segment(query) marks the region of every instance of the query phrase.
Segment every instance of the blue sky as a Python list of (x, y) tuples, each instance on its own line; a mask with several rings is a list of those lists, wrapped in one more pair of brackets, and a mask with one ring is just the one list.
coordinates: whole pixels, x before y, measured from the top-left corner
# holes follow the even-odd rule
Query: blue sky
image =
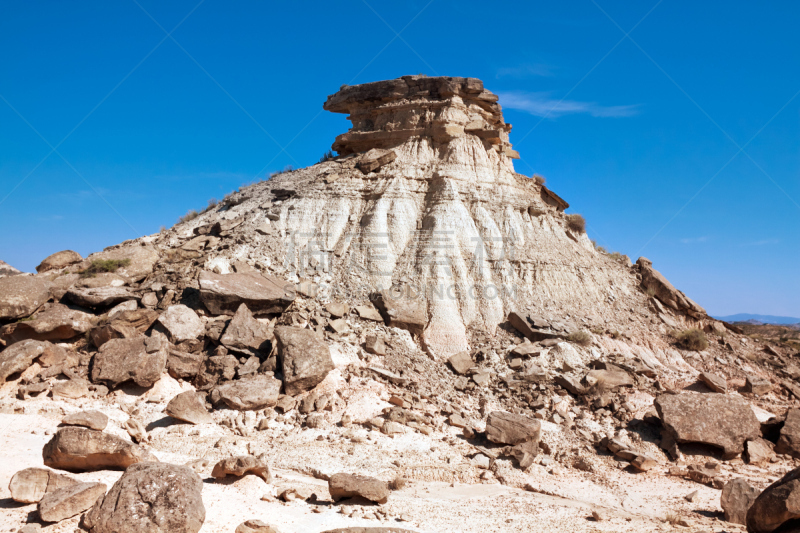
[(797, 39), (800, 4), (786, 0), (766, 3), (665, 1), (483, 2), (447, 0), (396, 2), (256, 2), (184, 1), (45, 2), (4, 3), (0, 39), (0, 259), (29, 272), (49, 253), (68, 248), (84, 254), (173, 224), (180, 215), (285, 166), (313, 165), (348, 124), (344, 116), (321, 111), (322, 102), (340, 86), (420, 73), (479, 77), (501, 97), (514, 145), (523, 158), (514, 164), (519, 173), (544, 175), (551, 187), (587, 218), (589, 235), (608, 248), (636, 257), (643, 254), (677, 286), (713, 314), (752, 313), (800, 316), (800, 46)]

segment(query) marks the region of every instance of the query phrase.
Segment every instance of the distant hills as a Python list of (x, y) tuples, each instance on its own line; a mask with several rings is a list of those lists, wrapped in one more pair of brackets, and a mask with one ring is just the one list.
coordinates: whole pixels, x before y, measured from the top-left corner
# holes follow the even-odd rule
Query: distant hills
[(796, 317), (791, 317), (742, 313), (726, 316), (715, 316), (716, 319), (728, 322), (748, 322), (754, 324), (792, 325), (800, 323), (800, 318)]

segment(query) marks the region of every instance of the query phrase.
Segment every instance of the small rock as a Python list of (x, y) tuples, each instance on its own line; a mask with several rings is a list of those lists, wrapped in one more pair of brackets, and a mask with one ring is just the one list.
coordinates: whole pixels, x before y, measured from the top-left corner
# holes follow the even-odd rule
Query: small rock
[(68, 415), (62, 419), (62, 424), (72, 426), (82, 426), (94, 430), (101, 431), (105, 429), (108, 423), (108, 416), (101, 412), (94, 410), (82, 411)]
[(280, 533), (280, 531), (275, 527), (260, 520), (252, 519), (244, 522), (238, 525), (234, 533)]
[(43, 468), (32, 467), (20, 471), (14, 474), (9, 484), (9, 489), (12, 499), (17, 502), (29, 504), (39, 502), (45, 494), (49, 493), (74, 484), (79, 483), (79, 481), (68, 476)]
[(214, 421), (205, 406), (205, 404), (196, 391), (186, 391), (172, 398), (166, 407), (165, 412), (169, 416), (178, 420), (192, 424), (196, 424), (213, 423)]
[(266, 483), (272, 483), (272, 475), (270, 467), (261, 457), (247, 456), (238, 456), (220, 460), (214, 467), (211, 475), (216, 479), (220, 479), (230, 475), (240, 477), (249, 473), (254, 474), (262, 478)]
[(333, 501), (359, 496), (376, 503), (387, 503), (390, 491), (387, 483), (371, 477), (340, 473), (330, 477), (329, 482), (329, 491)]
[(43, 522), (58, 522), (81, 513), (92, 507), (98, 499), (105, 495), (107, 487), (104, 483), (85, 482), (87, 483), (77, 483), (46, 494), (38, 503), (38, 513)]

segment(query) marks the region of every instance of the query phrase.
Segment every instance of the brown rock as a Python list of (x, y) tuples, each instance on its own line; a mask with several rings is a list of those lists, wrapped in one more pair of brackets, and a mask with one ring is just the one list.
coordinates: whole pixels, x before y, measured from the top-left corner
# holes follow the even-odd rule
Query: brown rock
[(169, 306), (163, 314), (157, 320), (165, 330), (170, 341), (176, 344), (185, 341), (196, 339), (205, 332), (205, 327), (202, 321), (194, 311), (185, 305), (181, 304)]
[(133, 338), (144, 334), (156, 320), (159, 316), (158, 312), (151, 309), (136, 309), (132, 310), (125, 310), (118, 312), (112, 316), (109, 313), (109, 321), (94, 328), (89, 333), (89, 337), (92, 343), (95, 347), (100, 348), (106, 341), (116, 338)]
[(614, 370), (592, 370), (586, 376), (584, 380), (589, 386), (604, 390), (609, 390), (624, 386), (632, 386), (634, 383), (633, 379), (627, 372)]
[(262, 457), (246, 456), (238, 456), (220, 460), (214, 467), (211, 475), (216, 479), (224, 478), (228, 475), (240, 477), (250, 473), (263, 478), (265, 482), (272, 483), (272, 475), (270, 467)]
[(95, 308), (109, 307), (130, 300), (136, 300), (139, 298), (129, 287), (106, 286), (94, 288), (82, 288), (74, 286), (66, 292), (64, 297), (70, 301), (82, 307)]
[(726, 483), (723, 487), (720, 500), (720, 504), (724, 512), (725, 521), (738, 524), (746, 524), (747, 512), (760, 493), (759, 490), (749, 485), (747, 481), (741, 478), (736, 478)]
[(28, 339), (44, 341), (54, 341), (70, 339), (89, 331), (93, 326), (92, 320), (93, 316), (87, 313), (70, 309), (66, 306), (61, 304), (54, 304), (45, 310), (39, 313), (31, 320), (9, 324), (0, 329), (0, 336), (9, 344)]
[(202, 480), (190, 467), (158, 463), (141, 463), (130, 466), (104, 497), (100, 499), (84, 517), (84, 523), (91, 533), (198, 533), (205, 519), (205, 509), (202, 499)]
[(766, 465), (775, 455), (772, 443), (762, 438), (757, 438), (752, 440), (748, 440), (745, 444), (745, 451), (743, 455), (744, 460), (749, 464), (760, 465)]
[(275, 406), (277, 402), (281, 387), (281, 382), (273, 377), (262, 374), (256, 374), (234, 381), (229, 382), (217, 387), (221, 400), (232, 409), (243, 410), (255, 410)]
[(685, 294), (678, 290), (659, 272), (652, 267), (652, 263), (648, 258), (640, 257), (636, 263), (642, 278), (641, 284), (644, 289), (653, 291), (656, 297), (662, 302), (673, 309), (677, 311), (685, 313), (696, 318), (701, 318), (707, 315), (705, 310), (686, 296)]
[(245, 304), (250, 311), (256, 316), (281, 313), (293, 300), (293, 286), (276, 277), (254, 273), (217, 274), (212, 272), (204, 271), (200, 273), (200, 298), (204, 305), (214, 314), (234, 315), (241, 304)]
[(151, 273), (159, 257), (158, 251), (153, 246), (149, 246), (129, 245), (131, 246), (121, 246), (105, 251), (93, 254), (87, 257), (87, 262), (98, 260), (103, 261), (113, 260), (120, 261), (128, 261), (125, 265), (116, 270), (115, 273), (130, 279), (134, 282), (139, 282)]
[(176, 379), (185, 379), (189, 380), (197, 375), (202, 367), (205, 356), (202, 352), (195, 353), (193, 352), (185, 352), (174, 348), (170, 348), (166, 366), (170, 376)]
[(465, 374), (475, 365), (468, 351), (462, 351), (451, 356), (448, 360), (448, 362), (455, 372), (461, 375)]
[(48, 469), (32, 467), (22, 470), (14, 474), (9, 484), (9, 489), (12, 499), (17, 502), (29, 504), (39, 502), (44, 495), (62, 488), (80, 482), (75, 479)]
[(205, 406), (205, 403), (195, 391), (186, 391), (175, 396), (166, 406), (165, 413), (172, 418), (193, 424), (213, 423), (214, 421)]
[(501, 411), (495, 411), (488, 414), (486, 425), (486, 437), (492, 442), (499, 444), (517, 445), (526, 442), (534, 442), (538, 444), (541, 431), (541, 423), (537, 420), (524, 416)]
[(780, 433), (780, 436), (775, 447), (776, 453), (788, 454), (796, 458), (800, 457), (800, 409), (788, 409), (785, 421)]
[(655, 467), (658, 463), (655, 459), (647, 455), (643, 454), (637, 454), (631, 461), (631, 465), (641, 471), (646, 471), (651, 469)]
[(428, 322), (427, 303), (424, 297), (411, 291), (400, 289), (396, 290), (392, 289), (381, 291), (375, 303), (377, 305), (389, 326), (409, 330), (412, 334), (421, 335)]
[(220, 338), (220, 343), (234, 351), (257, 356), (269, 354), (271, 346), (270, 341), (273, 337), (272, 331), (267, 325), (260, 322), (255, 318), (245, 304), (241, 304)]
[(45, 466), (72, 471), (91, 471), (107, 469), (123, 469), (133, 464), (145, 461), (158, 461), (145, 449), (110, 434), (77, 427), (66, 427), (58, 430), (48, 443), (44, 446), (42, 454)]
[(359, 496), (370, 501), (382, 504), (387, 502), (390, 491), (387, 483), (371, 477), (341, 473), (330, 476), (329, 483), (329, 491), (333, 501)]
[(277, 326), (274, 331), (278, 346), (278, 351), (283, 370), (284, 378), (285, 393), (292, 396), (313, 388), (321, 382), (334, 367), (328, 346), (311, 330), (285, 326)]
[(104, 496), (107, 488), (106, 484), (93, 482), (84, 482), (71, 485), (46, 494), (42, 498), (38, 504), (38, 513), (43, 522), (58, 522), (81, 513), (92, 507), (98, 499)]
[(744, 389), (744, 392), (747, 392), (759, 395), (768, 394), (773, 388), (772, 383), (767, 379), (748, 374), (746, 377), (746, 381)]
[(788, 533), (797, 530), (797, 521), (800, 517), (800, 468), (794, 468), (780, 479), (769, 486), (755, 498), (746, 515), (746, 524), (748, 533), (772, 533), (788, 522), (795, 527), (780, 530)]
[(41, 341), (29, 340), (25, 340), (12, 345), (0, 352), (0, 384), (6, 381), (10, 376), (22, 372), (32, 365), (34, 360), (43, 354), (49, 343)]
[(51, 270), (60, 269), (73, 264), (83, 261), (83, 259), (81, 255), (71, 250), (66, 250), (57, 252), (47, 257), (36, 267), (36, 271), (39, 273), (45, 272)]
[(333, 302), (326, 305), (325, 309), (335, 318), (341, 318), (348, 314), (350, 310), (350, 306), (345, 303)]
[(159, 380), (166, 365), (168, 350), (167, 341), (157, 333), (150, 337), (141, 336), (128, 339), (112, 339), (102, 345), (94, 359), (91, 374), (91, 382), (107, 384), (110, 388), (128, 381), (134, 381), (138, 386), (149, 387)]
[(364, 154), (359, 160), (357, 167), (365, 174), (376, 171), (381, 167), (395, 160), (396, 158), (396, 153), (392, 150), (373, 148)]
[(744, 441), (760, 437), (760, 425), (748, 402), (740, 397), (721, 394), (681, 393), (683, 394), (664, 394), (656, 398), (655, 403), (656, 408), (665, 428), (679, 443), (696, 442), (708, 444), (722, 448), (727, 457), (743, 452)]
[(62, 420), (62, 424), (70, 426), (79, 426), (88, 428), (93, 430), (100, 431), (104, 430), (108, 423), (108, 416), (99, 411), (92, 410), (73, 413), (64, 417)]
[(199, 372), (195, 380), (195, 387), (199, 390), (208, 390), (212, 388), (217, 384), (219, 380), (232, 380), (236, 374), (236, 370), (239, 364), (237, 358), (229, 354), (224, 355), (217, 355), (209, 357), (204, 361)]
[(365, 342), (365, 351), (372, 354), (379, 355), (386, 355), (386, 346), (382, 338), (375, 335), (367, 335)]
[(727, 384), (726, 379), (722, 377), (712, 373), (706, 372), (702, 372), (698, 378), (705, 384), (713, 391), (719, 393), (727, 393)]
[(370, 320), (378, 322), (383, 322), (383, 319), (377, 309), (371, 305), (364, 305), (360, 306), (356, 306), (355, 309), (361, 319)]
[(89, 396), (91, 392), (89, 389), (89, 382), (82, 379), (72, 379), (56, 382), (52, 387), (51, 392), (54, 398), (60, 398), (77, 399)]
[(50, 298), (49, 290), (51, 283), (42, 278), (35, 276), (18, 275), (0, 278), (0, 320), (14, 320), (30, 316)]
[(238, 525), (234, 533), (281, 533), (276, 527), (256, 519), (250, 519)]

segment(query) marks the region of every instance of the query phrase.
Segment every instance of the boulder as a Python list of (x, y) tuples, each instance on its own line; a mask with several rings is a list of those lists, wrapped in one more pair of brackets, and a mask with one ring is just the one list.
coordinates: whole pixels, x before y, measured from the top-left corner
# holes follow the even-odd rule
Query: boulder
[(541, 431), (541, 425), (539, 421), (525, 416), (501, 411), (493, 411), (488, 415), (486, 425), (486, 435), (489, 441), (499, 444), (515, 445), (527, 442), (534, 442), (538, 444)]
[(274, 331), (278, 346), (278, 351), (282, 366), (284, 378), (285, 393), (293, 396), (313, 388), (321, 382), (334, 367), (329, 348), (312, 330), (286, 326), (277, 326)]
[(48, 443), (44, 446), (42, 454), (45, 466), (71, 471), (92, 471), (108, 469), (123, 469), (133, 464), (146, 461), (158, 461), (155, 457), (143, 448), (113, 435), (79, 427), (66, 427), (58, 430)]
[(788, 409), (785, 421), (781, 429), (779, 438), (775, 448), (776, 453), (788, 454), (796, 458), (800, 458), (800, 409)]
[(94, 482), (83, 482), (64, 487), (44, 495), (38, 504), (38, 513), (43, 522), (58, 522), (79, 514), (89, 509), (96, 503), (98, 499), (104, 496), (107, 488), (106, 484)]
[(198, 533), (205, 519), (205, 509), (202, 498), (202, 480), (190, 467), (177, 465), (145, 462), (130, 466), (104, 497), (98, 500), (84, 518), (84, 524), (91, 533)]
[(800, 525), (800, 468), (795, 468), (778, 480), (770, 485), (757, 496), (747, 512), (746, 523), (748, 533), (771, 533), (781, 527), (781, 531), (796, 531)]
[(30, 316), (50, 298), (50, 290), (51, 283), (41, 277), (35, 276), (18, 275), (0, 278), (0, 320), (14, 320)]
[(330, 495), (334, 502), (346, 498), (350, 498), (358, 496), (370, 501), (381, 504), (387, 502), (390, 490), (386, 482), (371, 477), (341, 473), (331, 475), (328, 482)]
[(157, 320), (165, 330), (170, 341), (176, 344), (185, 341), (196, 339), (205, 332), (205, 327), (199, 316), (190, 308), (182, 304), (170, 305), (165, 312)]
[(221, 400), (232, 409), (241, 410), (255, 410), (275, 406), (277, 402), (281, 387), (281, 381), (264, 374), (256, 374), (235, 381), (231, 381), (217, 387)]
[[(150, 309), (132, 309), (119, 311), (113, 315), (109, 311), (109, 316), (107, 321), (90, 330), (89, 335), (89, 339), (95, 347), (100, 348), (103, 344), (109, 340), (117, 338), (131, 338), (143, 335), (159, 317), (158, 312)], [(133, 300), (132, 304), (137, 304)]]
[(83, 411), (70, 414), (66, 416), (62, 419), (62, 424), (70, 426), (79, 426), (98, 431), (101, 431), (105, 429), (108, 423), (108, 416), (99, 411), (93, 410)]
[(43, 468), (32, 467), (20, 471), (14, 474), (9, 484), (9, 490), (11, 494), (11, 498), (16, 502), (28, 504), (39, 502), (45, 494), (52, 492), (79, 482), (78, 480), (51, 470)]
[(249, 474), (253, 474), (263, 478), (266, 483), (272, 483), (272, 474), (269, 466), (265, 460), (261, 457), (247, 456), (238, 456), (220, 460), (214, 467), (211, 475), (216, 479), (224, 478), (228, 475), (239, 477)]
[(122, 246), (109, 250), (93, 254), (87, 257), (87, 262), (91, 262), (96, 260), (105, 261), (127, 261), (127, 264), (119, 267), (114, 273), (127, 278), (134, 282), (138, 282), (142, 280), (152, 273), (153, 269), (159, 258), (159, 253), (153, 246), (146, 246), (132, 245), (130, 246)]
[(47, 341), (54, 341), (70, 339), (87, 332), (93, 327), (93, 315), (79, 311), (73, 310), (62, 304), (54, 304), (45, 310), (35, 315), (33, 319), (6, 325), (0, 329), (0, 337), (9, 344), (28, 339)]
[(50, 343), (33, 340), (27, 340), (13, 344), (0, 352), (0, 384), (6, 381), (10, 376), (22, 372), (32, 365), (35, 360), (44, 353)]
[(212, 272), (202, 271), (199, 278), (201, 301), (211, 313), (218, 315), (234, 315), (241, 304), (245, 304), (250, 311), (256, 316), (281, 313), (292, 302), (293, 286), (276, 277), (254, 273), (217, 274)]
[(365, 174), (376, 171), (381, 167), (395, 160), (397, 156), (393, 150), (376, 148), (372, 148), (363, 155), (362, 155), (357, 164), (357, 168)]
[(764, 466), (775, 456), (772, 443), (762, 438), (757, 438), (752, 440), (748, 440), (745, 444), (745, 451), (743, 456), (745, 463)]
[(205, 406), (205, 404), (197, 392), (193, 391), (186, 391), (172, 398), (166, 407), (165, 412), (167, 415), (178, 420), (192, 424), (196, 424), (213, 423), (214, 421)]
[(99, 308), (113, 306), (126, 301), (139, 299), (137, 295), (128, 287), (114, 286), (107, 286), (92, 288), (83, 288), (74, 286), (65, 292), (64, 298), (80, 306), (90, 308)]
[(105, 384), (109, 387), (113, 387), (128, 381), (134, 381), (138, 386), (149, 387), (159, 380), (165, 367), (168, 353), (168, 344), (159, 333), (149, 337), (141, 336), (132, 338), (112, 339), (102, 345), (99, 351), (94, 357), (91, 378), (92, 382)]
[(243, 303), (239, 307), (220, 338), (220, 343), (232, 351), (258, 356), (269, 354), (271, 345), (269, 341), (273, 338), (272, 331), (269, 326), (258, 321), (249, 310), (247, 305)]
[(234, 533), (280, 533), (279, 529), (260, 520), (252, 519), (241, 523), (237, 527)]
[(639, 269), (641, 276), (641, 285), (643, 289), (652, 291), (657, 299), (666, 305), (677, 311), (684, 313), (696, 318), (701, 318), (706, 316), (705, 310), (672, 285), (663, 275), (652, 267), (652, 261), (641, 256), (636, 263)]
[(726, 379), (722, 377), (712, 373), (706, 372), (702, 372), (699, 377), (699, 378), (708, 388), (717, 393), (727, 393), (727, 384)]
[(54, 253), (47, 257), (36, 267), (36, 271), (39, 273), (45, 272), (50, 270), (61, 269), (76, 263), (83, 261), (82, 256), (77, 252), (70, 250), (65, 250)]
[(730, 395), (711, 393), (683, 393), (681, 394), (662, 394), (655, 399), (655, 406), (667, 432), (679, 443), (695, 442), (707, 444), (721, 448), (726, 456), (735, 456), (743, 451), (745, 441), (760, 437), (760, 424), (748, 402), (741, 397)]
[(199, 390), (210, 390), (221, 380), (227, 381), (234, 379), (239, 362), (233, 355), (227, 354), (225, 355), (217, 355), (209, 357), (203, 361), (195, 380), (195, 387)]
[(448, 362), (456, 373), (462, 375), (466, 374), (474, 365), (474, 363), (468, 351), (463, 351), (455, 354), (448, 358)]
[(428, 323), (427, 302), (423, 295), (414, 293), (409, 290), (395, 290), (389, 289), (380, 292), (375, 302), (388, 326), (409, 330), (412, 334), (421, 335)]
[(746, 381), (744, 391), (745, 392), (761, 395), (769, 393), (773, 388), (772, 383), (767, 379), (757, 376), (746, 374)]
[(723, 486), (720, 499), (720, 504), (723, 510), (725, 519), (727, 522), (746, 525), (747, 512), (761, 491), (751, 486), (745, 479), (737, 478), (728, 482)]
[(205, 356), (202, 352), (195, 353), (193, 352), (187, 352), (170, 347), (167, 362), (167, 369), (170, 375), (176, 379), (185, 379), (190, 380), (198, 374), (203, 364)]

